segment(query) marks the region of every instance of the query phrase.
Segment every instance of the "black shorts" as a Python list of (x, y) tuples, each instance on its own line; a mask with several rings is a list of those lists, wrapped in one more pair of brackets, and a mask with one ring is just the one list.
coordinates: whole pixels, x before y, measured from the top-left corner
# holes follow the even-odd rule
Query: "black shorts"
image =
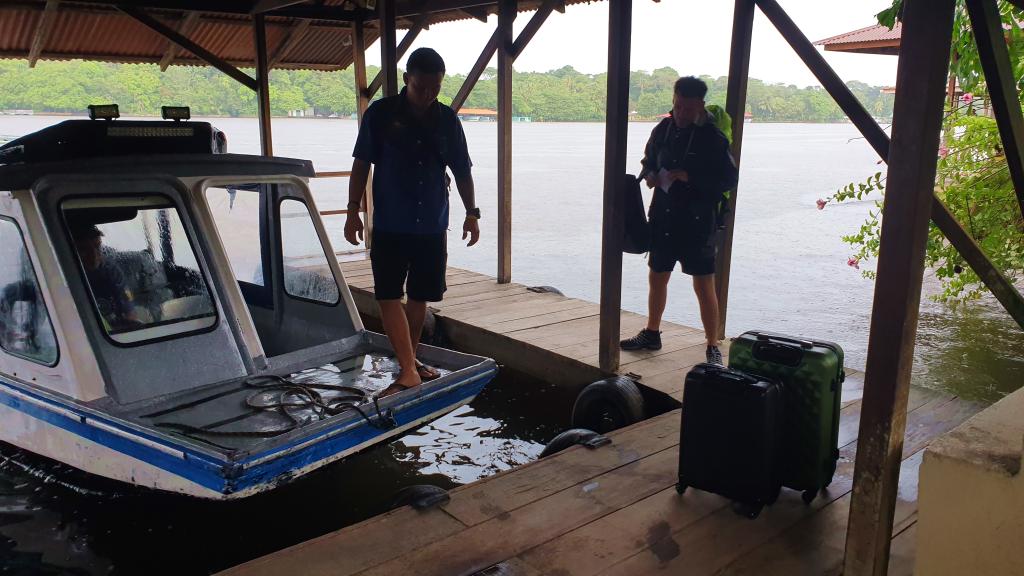
[(426, 302), (436, 302), (441, 300), (446, 289), (445, 279), (447, 255), (447, 237), (445, 233), (433, 234), (399, 234), (374, 231), (370, 253), (375, 289), (375, 299), (380, 300), (400, 300), (407, 290), (409, 299)]
[(702, 276), (714, 273), (717, 247), (715, 235), (695, 237), (684, 237), (677, 240), (670, 237), (667, 241), (656, 237), (652, 239), (652, 244), (649, 256), (649, 268), (655, 272), (670, 272), (674, 269), (677, 262), (681, 263), (683, 273), (693, 276)]

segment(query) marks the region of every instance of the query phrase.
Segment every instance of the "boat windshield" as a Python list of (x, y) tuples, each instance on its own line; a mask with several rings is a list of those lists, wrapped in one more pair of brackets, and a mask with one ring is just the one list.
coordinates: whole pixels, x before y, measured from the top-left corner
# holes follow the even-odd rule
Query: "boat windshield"
[(133, 344), (209, 329), (216, 324), (216, 308), (198, 263), (196, 254), (177, 209), (167, 197), (153, 194), (144, 196), (68, 199), (60, 205), (90, 294), (104, 331), (117, 344)]

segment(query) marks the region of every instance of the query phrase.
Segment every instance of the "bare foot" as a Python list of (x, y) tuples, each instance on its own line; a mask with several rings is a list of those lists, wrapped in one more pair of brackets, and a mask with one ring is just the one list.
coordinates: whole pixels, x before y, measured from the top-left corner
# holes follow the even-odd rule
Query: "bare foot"
[(422, 379), (417, 371), (413, 371), (409, 373), (402, 371), (391, 385), (380, 393), (379, 397), (385, 397), (402, 391), (409, 388), (413, 388), (422, 384)]
[(439, 371), (417, 360), (416, 363), (416, 370), (422, 381), (424, 382), (436, 379), (441, 375)]

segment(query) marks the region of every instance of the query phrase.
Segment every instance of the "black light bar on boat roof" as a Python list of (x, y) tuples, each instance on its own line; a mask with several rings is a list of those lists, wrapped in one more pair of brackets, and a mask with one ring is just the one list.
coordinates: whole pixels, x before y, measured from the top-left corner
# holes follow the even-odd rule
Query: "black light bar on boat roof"
[(112, 120), (120, 117), (119, 112), (118, 104), (106, 104), (104, 105), (88, 105), (89, 115), (89, 119), (94, 120), (100, 119), (107, 120)]
[(161, 106), (161, 115), (163, 119), (178, 121), (190, 119), (190, 108), (186, 106)]

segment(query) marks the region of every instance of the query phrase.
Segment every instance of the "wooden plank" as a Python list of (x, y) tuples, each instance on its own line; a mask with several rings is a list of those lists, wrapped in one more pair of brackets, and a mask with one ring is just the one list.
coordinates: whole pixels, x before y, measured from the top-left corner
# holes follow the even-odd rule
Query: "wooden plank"
[[(735, 0), (733, 18), (729, 76), (726, 100), (726, 112), (733, 118), (732, 132), (732, 152), (734, 159), (739, 167), (741, 155), (748, 82), (755, 4), (754, 0)], [(719, 235), (715, 274), (715, 286), (719, 309), (719, 338), (725, 338), (734, 231), (738, 189), (733, 189), (728, 200), (724, 233)]]
[(586, 311), (596, 310), (596, 306), (592, 303), (580, 300), (568, 299), (561, 301), (535, 304), (529, 303), (519, 303), (509, 311), (490, 314), (484, 311), (482, 316), (474, 322), (482, 328), (487, 329), (493, 326), (498, 326), (507, 322), (542, 317), (553, 313), (580, 310)]
[(954, 0), (910, 0), (905, 3), (889, 163), (886, 200), (882, 217), (881, 242), (869, 339), (859, 441), (861, 445), (856, 464), (856, 490), (853, 497), (843, 573), (849, 576), (882, 575), (887, 568), (893, 515), (897, 492), (900, 456), (903, 452), (905, 419), (917, 325), (926, 246), (936, 170), (936, 153), (942, 121), (943, 101), (953, 25)]
[[(662, 349), (655, 351), (648, 350), (634, 351), (622, 351), (620, 356), (621, 360), (619, 371), (623, 373), (627, 372), (644, 373), (642, 367), (646, 366), (648, 361), (652, 361), (656, 358), (674, 353), (700, 345), (701, 357), (700, 362), (704, 360), (703, 352), (706, 345), (706, 339), (703, 330), (689, 329), (682, 329), (673, 333), (662, 335)], [(575, 350), (559, 349), (559, 353), (596, 365), (599, 360), (596, 347), (589, 347), (588, 353), (579, 353)]]
[(893, 538), (891, 548), (888, 569), (888, 576), (913, 576), (916, 558), (917, 528), (916, 520)]
[(509, 288), (504, 290), (490, 290), (482, 291), (477, 293), (451, 297), (446, 293), (443, 302), (435, 304), (443, 311), (452, 309), (460, 306), (477, 302), (503, 300), (511, 296), (515, 296), (525, 294), (532, 294), (525, 287), (513, 284), (507, 285), (500, 285)]
[(34, 68), (38, 60), (49, 37), (51, 28), (56, 16), (59, 4), (58, 0), (47, 0), (36, 28), (30, 48), (28, 56), (29, 67)]
[(629, 87), (632, 15), (632, 0), (611, 0), (609, 10), (608, 60), (602, 226), (601, 265), (599, 365), (605, 372), (615, 372), (619, 367), (619, 344), (622, 282), (622, 252), (623, 220), (621, 216), (622, 195), (621, 190), (625, 173), (629, 107)]
[(596, 307), (590, 306), (552, 313), (547, 315), (508, 321), (491, 325), (490, 328), (500, 334), (505, 334), (523, 329), (536, 327), (559, 323), (569, 320), (590, 317), (597, 317), (599, 313)]
[(512, 291), (500, 292), (496, 294), (492, 292), (487, 292), (497, 298), (478, 300), (457, 304), (445, 303), (442, 313), (447, 316), (456, 317), (461, 314), (478, 315), (481, 319), (486, 315), (492, 316), (497, 314), (510, 312), (529, 314), (533, 306), (548, 305), (555, 303), (578, 302), (555, 294), (538, 294), (524, 289), (520, 292)]
[(634, 372), (648, 376), (689, 368), (698, 363), (705, 361), (705, 343), (702, 339), (699, 344), (689, 346), (664, 355), (649, 358), (623, 365), (620, 370)]
[(364, 576), (415, 574), (419, 576), (450, 576), (454, 574), (471, 574), (522, 552), (662, 490), (673, 483), (678, 459), (675, 450), (669, 449), (628, 464), (584, 483), (572, 486), (541, 500), (471, 527), (458, 534), (420, 548), (410, 553), (360, 573)]
[(497, 120), (498, 124), (497, 161), (497, 271), (496, 275), (498, 283), (510, 283), (512, 275), (512, 119), (513, 109), (512, 97), (513, 65), (514, 57), (511, 52), (513, 39), (513, 23), (517, 14), (517, 0), (498, 0), (497, 89)]
[[(415, 511), (408, 506), (290, 547), (229, 569), (221, 573), (226, 576), (266, 576), (301, 573), (306, 576), (347, 576), (395, 558), (427, 544), (460, 533), (466, 526), (440, 510)], [(417, 530), (408, 531), (410, 525), (415, 525)]]
[[(853, 460), (858, 443), (850, 443), (843, 448), (832, 484), (809, 505), (803, 503), (799, 491), (783, 490), (777, 502), (765, 510), (755, 522), (737, 515), (729, 508), (722, 509), (681, 530), (671, 530), (660, 539), (647, 545), (644, 550), (614, 565), (602, 574), (607, 575), (636, 576), (655, 573), (718, 574), (737, 559), (801, 521), (812, 516), (852, 490)], [(940, 399), (944, 404), (935, 408), (931, 402), (908, 414), (909, 430), (914, 430), (915, 434), (907, 436), (905, 458), (921, 450), (934, 438), (951, 429), (968, 417), (973, 410), (968, 409), (965, 403)], [(653, 550), (677, 550), (676, 555), (651, 553)], [(683, 496), (684, 507), (690, 494)]]
[[(765, 574), (839, 574), (842, 569), (846, 527), (849, 516), (851, 494), (847, 493), (824, 509), (762, 544), (722, 570), (722, 575), (739, 576), (757, 576)], [(900, 523), (916, 517), (918, 477), (923, 451), (919, 451), (902, 462), (900, 473), (899, 499), (897, 501), (896, 518)]]
[(966, 0), (965, 4), (972, 24), (991, 104), (1003, 144), (1003, 149), (1022, 215), (1024, 215), (1024, 118), (1013, 69), (1010, 61), (1006, 38), (996, 0)]
[(666, 449), (678, 443), (680, 411), (676, 410), (641, 422), (609, 434), (613, 444), (595, 449), (572, 447), (556, 456), (548, 457), (454, 490), (451, 502), (443, 506), (447, 512), (469, 527), (509, 513), (524, 506), (638, 460)]

